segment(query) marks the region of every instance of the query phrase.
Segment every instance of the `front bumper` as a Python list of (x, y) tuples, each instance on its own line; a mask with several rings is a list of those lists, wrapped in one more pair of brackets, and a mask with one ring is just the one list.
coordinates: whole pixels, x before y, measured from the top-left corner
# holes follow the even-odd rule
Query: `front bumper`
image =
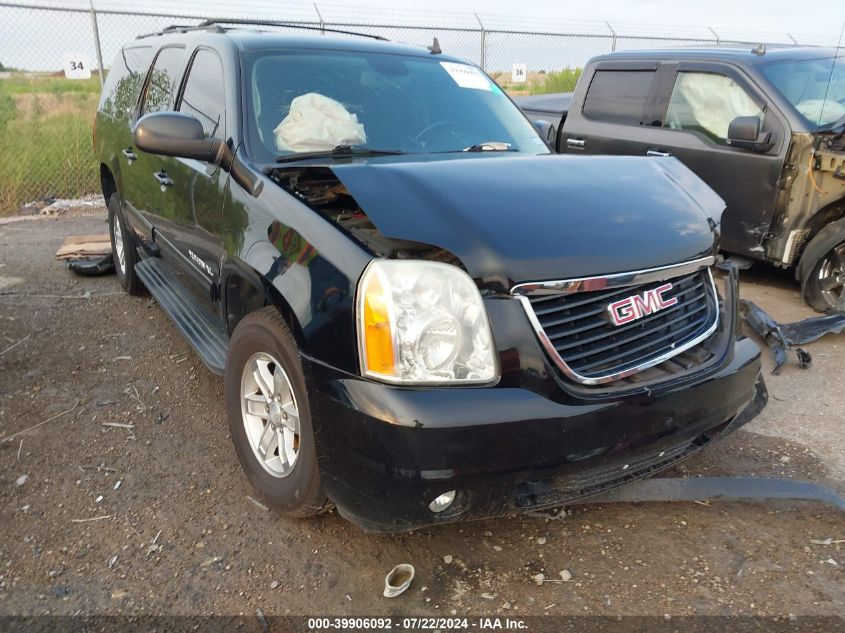
[[(305, 365), (321, 478), (326, 491), (344, 517), (368, 531), (403, 531), (439, 523), (482, 518), (570, 503), (672, 465), (750, 420), (765, 406), (767, 396), (760, 372), (760, 350), (751, 340), (740, 338), (721, 367), (698, 379), (653, 391), (599, 399), (552, 400), (531, 389), (507, 387), (410, 389), (376, 383), (306, 360)], [(449, 490), (459, 491), (455, 503), (447, 510), (435, 515), (427, 506), (436, 497)]]

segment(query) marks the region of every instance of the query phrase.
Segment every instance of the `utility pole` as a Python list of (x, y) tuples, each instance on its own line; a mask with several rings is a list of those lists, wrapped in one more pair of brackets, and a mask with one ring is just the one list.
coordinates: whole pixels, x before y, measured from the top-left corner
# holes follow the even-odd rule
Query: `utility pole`
[(605, 23), (612, 35), (612, 49), (611, 47), (612, 52), (615, 52), (617, 47), (617, 35), (615, 31), (609, 22), (610, 21), (605, 21)]
[(321, 31), (322, 34), (325, 35), (325, 24), (320, 11), (318, 7), (316, 2), (312, 3), (317, 14)]
[(719, 35), (713, 28), (708, 26), (707, 28), (708, 28), (715, 38), (716, 40), (716, 45), (719, 46), (721, 45), (721, 39)]

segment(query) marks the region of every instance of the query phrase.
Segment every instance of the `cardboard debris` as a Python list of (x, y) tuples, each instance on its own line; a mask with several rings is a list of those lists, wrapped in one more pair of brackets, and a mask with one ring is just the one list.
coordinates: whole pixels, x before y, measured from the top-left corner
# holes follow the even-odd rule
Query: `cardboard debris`
[(89, 258), (103, 256), (111, 253), (111, 244), (109, 234), (102, 234), (100, 235), (86, 235), (68, 236), (57, 252), (56, 259), (61, 260)]

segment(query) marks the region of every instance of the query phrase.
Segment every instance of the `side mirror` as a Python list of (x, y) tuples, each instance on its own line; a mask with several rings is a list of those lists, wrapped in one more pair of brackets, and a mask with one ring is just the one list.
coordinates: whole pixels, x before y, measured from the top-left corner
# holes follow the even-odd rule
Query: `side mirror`
[(553, 124), (545, 120), (535, 120), (531, 122), (539, 134), (550, 148), (550, 149), (555, 150), (556, 138), (556, 130)]
[(218, 139), (206, 138), (201, 123), (195, 118), (186, 114), (174, 112), (157, 112), (143, 116), (136, 125), (133, 136), (135, 146), (142, 151), (160, 155), (193, 159), (209, 163), (220, 164), (229, 151), (226, 143)]
[(771, 148), (774, 144), (771, 142), (772, 132), (760, 133), (761, 121), (758, 116), (740, 116), (732, 120), (729, 125), (727, 144), (731, 146), (756, 151), (765, 151)]

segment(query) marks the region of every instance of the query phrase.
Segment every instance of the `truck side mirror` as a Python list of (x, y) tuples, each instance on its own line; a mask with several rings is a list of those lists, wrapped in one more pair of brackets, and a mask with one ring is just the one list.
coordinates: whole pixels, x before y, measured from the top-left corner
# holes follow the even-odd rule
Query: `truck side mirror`
[(533, 126), (549, 147), (550, 149), (555, 150), (556, 138), (556, 130), (553, 124), (548, 121), (539, 119), (532, 121)]
[[(220, 165), (230, 153), (226, 143), (218, 139), (206, 138), (202, 125), (195, 117), (186, 114), (174, 112), (156, 112), (144, 116), (138, 121), (133, 134), (135, 146), (142, 151), (160, 155), (194, 159), (200, 161)], [(229, 168), (227, 163), (224, 167)]]
[(757, 116), (740, 116), (733, 119), (729, 124), (728, 133), (727, 144), (731, 146), (746, 149), (753, 151), (765, 151), (771, 148), (774, 144), (771, 142), (772, 132), (761, 133), (761, 119)]

